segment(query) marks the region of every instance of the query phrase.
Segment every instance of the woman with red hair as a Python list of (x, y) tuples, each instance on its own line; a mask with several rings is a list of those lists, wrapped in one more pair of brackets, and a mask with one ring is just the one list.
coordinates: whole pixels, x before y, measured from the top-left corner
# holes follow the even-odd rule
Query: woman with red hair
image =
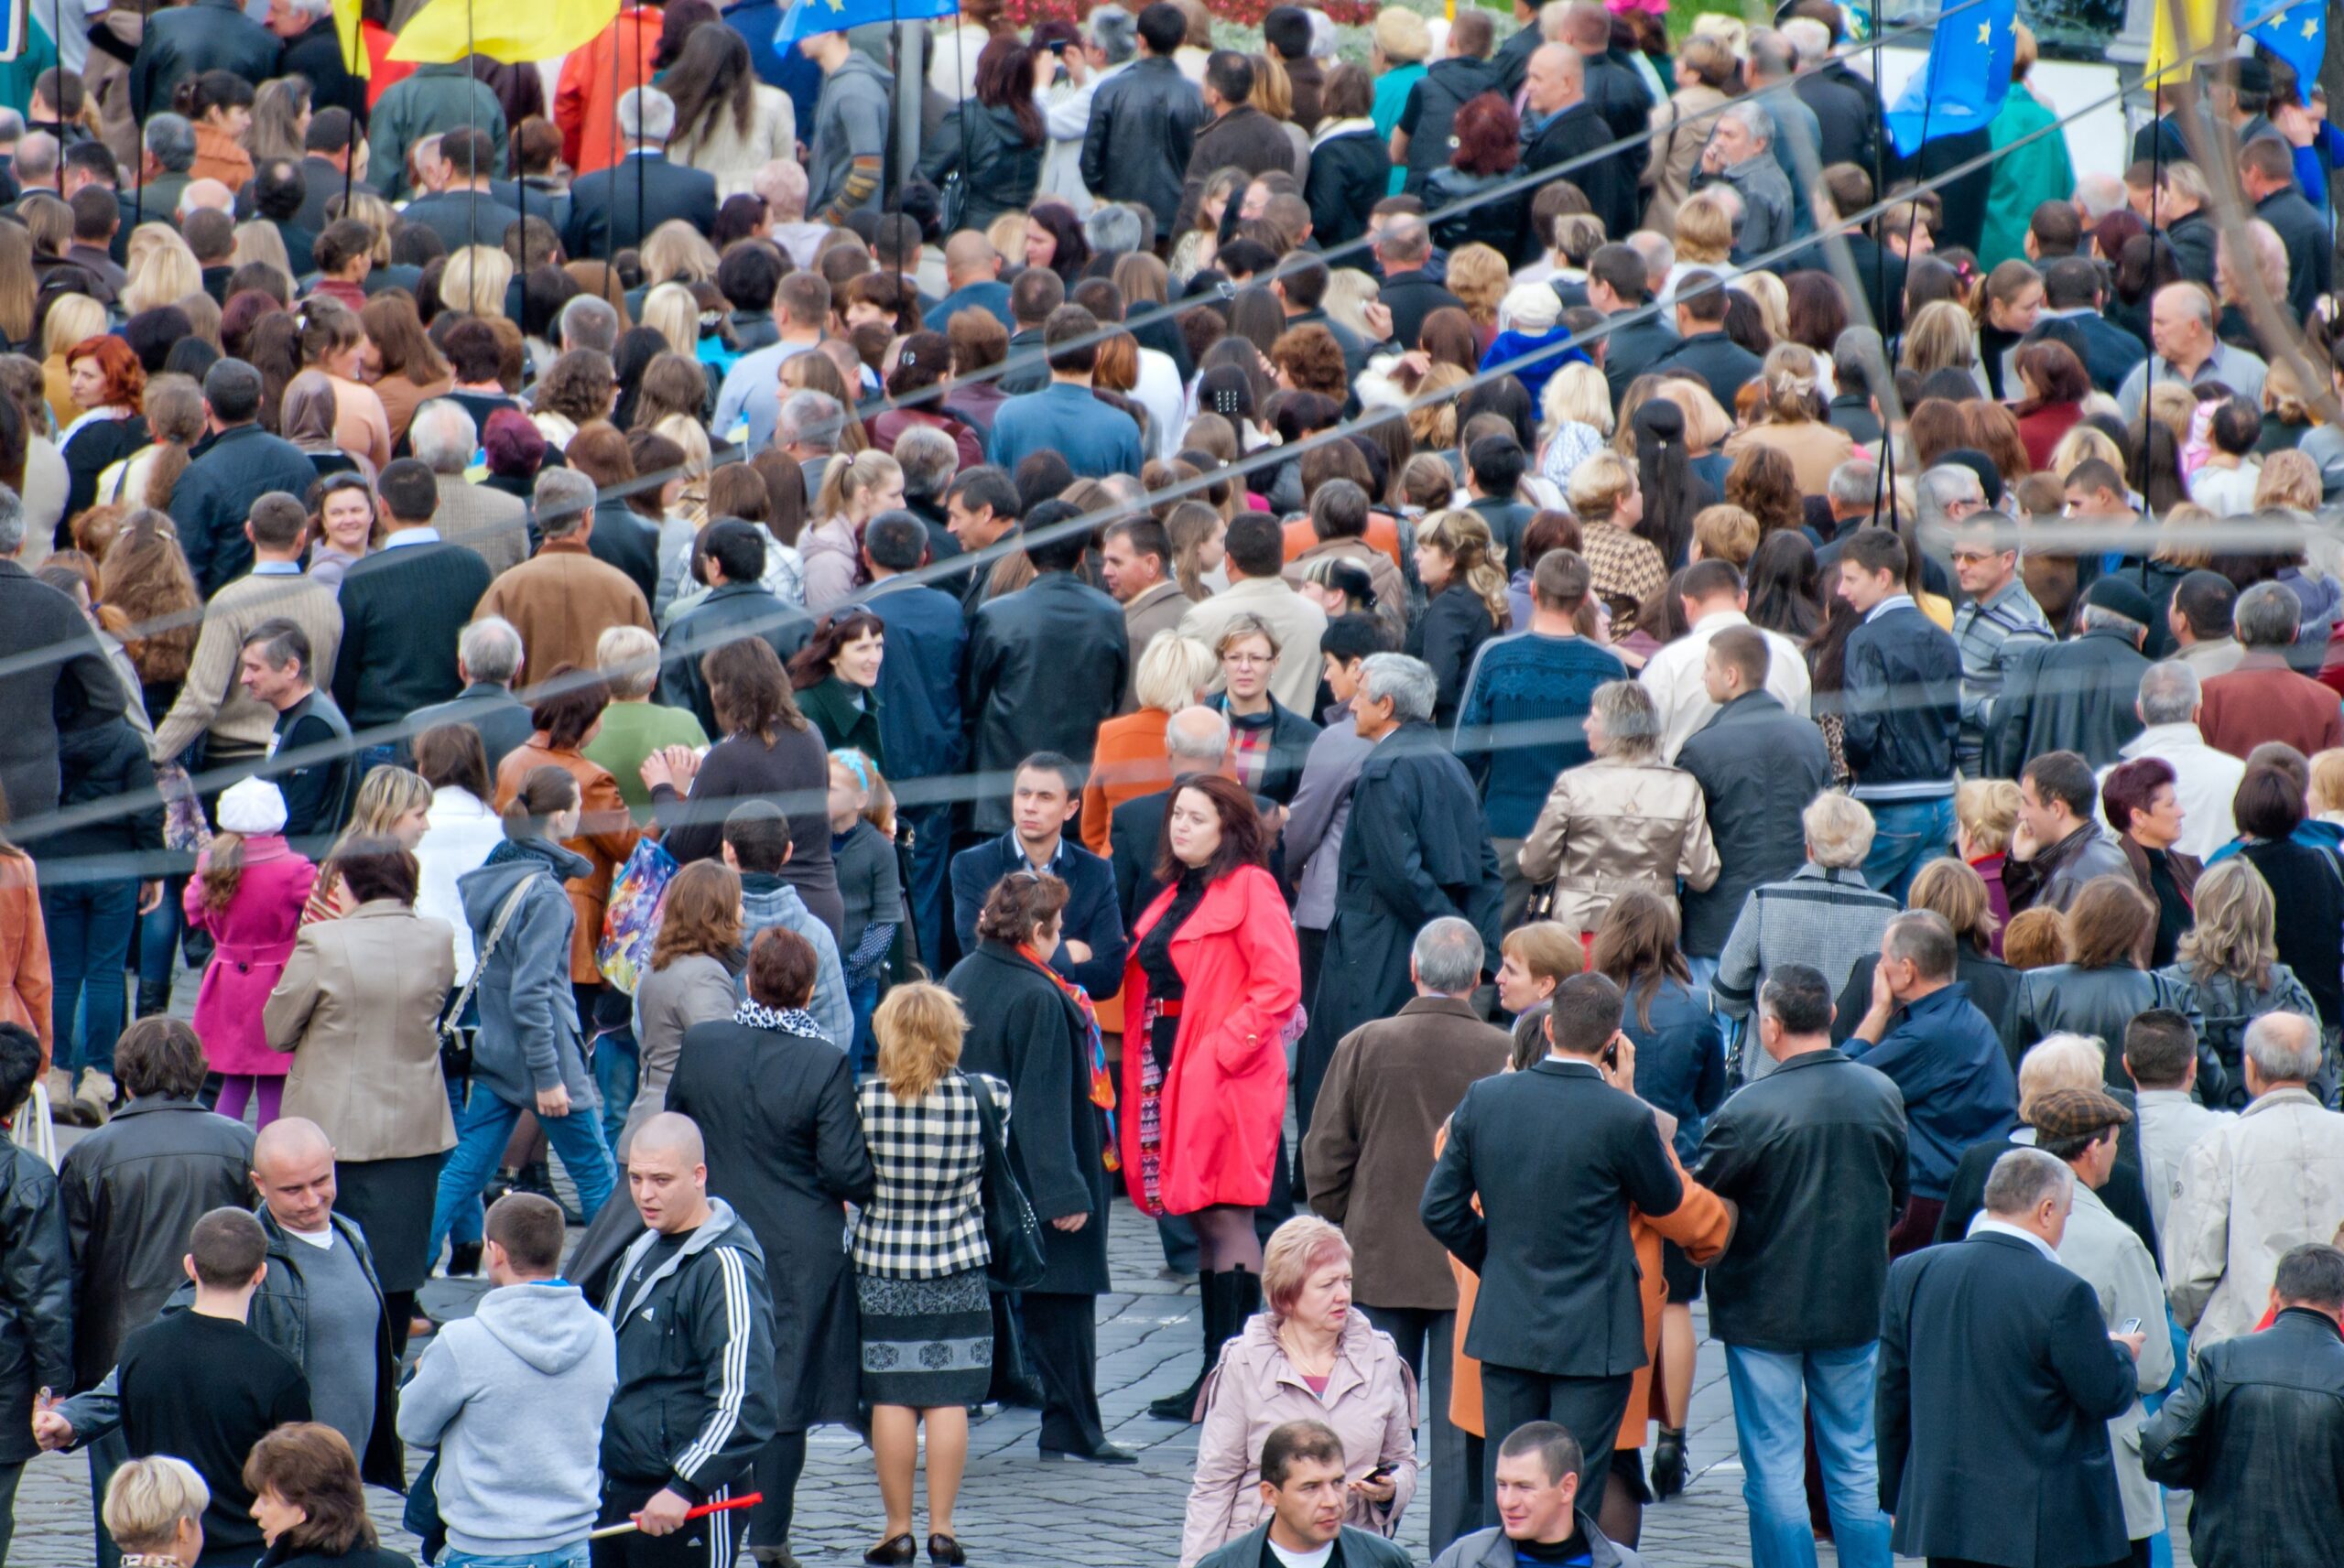
[(1300, 961), (1291, 917), (1265, 864), (1267, 845), (1259, 813), (1246, 789), (1218, 774), (1192, 777), (1177, 786), (1167, 813), (1160, 892), (1136, 921), (1123, 982), (1125, 1040), (1117, 1117), (1123, 1171), (1134, 1203), (1144, 1213), (1188, 1215), (1198, 1236), (1206, 1353), (1196, 1386), (1150, 1406), (1160, 1419), (1191, 1421), (1203, 1376), (1260, 1304), (1262, 1256), (1252, 1211), (1267, 1200), (1281, 1151), (1282, 1115), (1287, 1091), (1286, 1039), (1299, 1024)]
[(64, 430), (58, 442), (70, 471), (67, 504), (59, 534), (61, 540), (72, 519), (93, 503), (99, 477), (105, 469), (146, 447), (150, 438), (141, 407), (146, 375), (135, 351), (119, 337), (102, 335), (81, 340), (67, 351), (68, 384), (73, 402), (86, 411)]
[[(1448, 165), (1430, 175), (1424, 196), (1427, 210), (1439, 213), (1513, 178), (1521, 156), (1521, 121), (1504, 98), (1492, 91), (1469, 100), (1456, 111), (1451, 128), (1454, 148)], [(1435, 219), (1432, 227), (1434, 243), (1450, 251), (1478, 242), (1508, 257), (1520, 246), (1525, 197), (1520, 190), (1478, 201), (1470, 209)]]

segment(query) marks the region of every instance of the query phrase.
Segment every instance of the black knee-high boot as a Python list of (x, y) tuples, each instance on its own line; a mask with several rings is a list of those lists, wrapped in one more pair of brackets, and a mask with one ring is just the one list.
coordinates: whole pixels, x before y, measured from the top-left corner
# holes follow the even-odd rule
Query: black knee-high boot
[(1194, 1379), (1181, 1391), (1154, 1400), (1148, 1407), (1151, 1417), (1186, 1423), (1191, 1422), (1205, 1377), (1217, 1359), (1223, 1336), (1221, 1330), (1221, 1271), (1204, 1270), (1199, 1273), (1199, 1310), (1201, 1322), (1202, 1364)]

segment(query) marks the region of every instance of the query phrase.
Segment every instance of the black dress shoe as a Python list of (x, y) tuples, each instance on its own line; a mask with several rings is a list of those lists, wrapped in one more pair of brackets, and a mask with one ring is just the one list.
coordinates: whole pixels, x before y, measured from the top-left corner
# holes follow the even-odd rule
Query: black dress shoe
[(1074, 1461), (1110, 1465), (1136, 1465), (1138, 1455), (1111, 1444), (1102, 1442), (1094, 1448), (1085, 1451), (1043, 1447), (1039, 1449), (1039, 1458), (1046, 1462)]
[(900, 1567), (914, 1563), (916, 1556), (915, 1539), (908, 1531), (886, 1540), (864, 1552), (863, 1561), (878, 1568)]
[[(930, 1563), (950, 1568), (963, 1568), (968, 1560), (965, 1552), (954, 1536), (933, 1533), (928, 1538), (927, 1549)], [(907, 1549), (904, 1561), (910, 1561)], [(905, 1536), (907, 1544), (910, 1538)]]

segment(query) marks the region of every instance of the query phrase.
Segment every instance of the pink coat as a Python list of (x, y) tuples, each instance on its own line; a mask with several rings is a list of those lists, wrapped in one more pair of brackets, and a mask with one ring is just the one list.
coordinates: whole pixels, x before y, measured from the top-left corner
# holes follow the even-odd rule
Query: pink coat
[(1391, 1537), (1416, 1487), (1419, 1475), (1414, 1436), (1419, 1411), (1417, 1384), (1389, 1335), (1372, 1326), (1364, 1313), (1354, 1307), (1348, 1315), (1324, 1395), (1311, 1390), (1277, 1341), (1273, 1316), (1266, 1311), (1251, 1317), (1239, 1336), (1227, 1343), (1203, 1393), (1204, 1413), (1183, 1528), (1180, 1563), (1187, 1568), (1210, 1551), (1253, 1530), (1265, 1517), (1259, 1491), (1259, 1458), (1267, 1435), (1277, 1426), (1297, 1419), (1324, 1422), (1342, 1440), (1346, 1482), (1357, 1482), (1380, 1465), (1391, 1465), (1394, 1493), (1389, 1504), (1373, 1504), (1358, 1493), (1350, 1494), (1343, 1523)]
[(226, 909), (215, 912), (206, 909), (201, 875), (189, 881), (183, 901), (190, 925), (209, 931), (218, 945), (201, 982), (192, 1021), (212, 1070), (224, 1075), (284, 1076), (291, 1058), (269, 1047), (263, 1028), (263, 1011), (296, 944), (301, 912), (318, 876), (316, 865), (292, 849), (280, 835), (247, 838), (243, 843), (243, 867), (236, 890)]
[[(1160, 1195), (1164, 1212), (1186, 1215), (1214, 1205), (1259, 1206), (1267, 1201), (1287, 1092), (1286, 1030), (1300, 1001), (1298, 952), (1291, 915), (1269, 871), (1246, 865), (1213, 882), (1171, 944), (1171, 957), (1186, 988), (1171, 1068), (1159, 1094)], [(1136, 957), (1139, 940), (1162, 918), (1177, 891), (1167, 886), (1135, 923), (1123, 993), (1129, 1031), (1122, 1061), (1119, 1125), (1124, 1171), (1138, 1173), (1143, 1040), (1136, 1022), (1145, 1013), (1148, 979)], [(1133, 1196), (1145, 1209), (1145, 1196), (1134, 1179)]]

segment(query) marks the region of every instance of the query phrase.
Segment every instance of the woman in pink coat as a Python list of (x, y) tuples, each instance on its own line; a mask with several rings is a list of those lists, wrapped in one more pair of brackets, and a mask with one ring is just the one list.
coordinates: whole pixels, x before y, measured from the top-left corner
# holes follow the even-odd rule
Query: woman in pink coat
[(1259, 1459), (1269, 1433), (1288, 1421), (1324, 1422), (1342, 1441), (1347, 1489), (1343, 1523), (1391, 1538), (1417, 1483), (1414, 1433), (1419, 1411), (1416, 1382), (1391, 1336), (1376, 1329), (1351, 1303), (1352, 1251), (1339, 1228), (1322, 1219), (1306, 1215), (1281, 1225), (1267, 1245), (1262, 1276), (1268, 1309), (1251, 1317), (1225, 1347), (1205, 1388), (1203, 1420), (1183, 1530), (1180, 1562), (1183, 1568), (1263, 1522)]
[(201, 984), (193, 1022), (212, 1070), (224, 1076), (215, 1109), (240, 1120), (248, 1099), (258, 1094), (257, 1127), (266, 1127), (277, 1117), (290, 1058), (268, 1046), (263, 1025), (264, 1008), (298, 939), (301, 912), (316, 882), (317, 867), (288, 846), (282, 836), (287, 809), (276, 784), (246, 778), (222, 794), (218, 814), (221, 831), (202, 855), (183, 898), (190, 926), (210, 931), (217, 946)]
[(1150, 1406), (1161, 1419), (1192, 1420), (1196, 1395), (1222, 1343), (1238, 1331), (1260, 1303), (1262, 1256), (1252, 1211), (1267, 1200), (1277, 1159), (1287, 1085), (1286, 1043), (1300, 1028), (1298, 952), (1290, 914), (1264, 863), (1265, 838), (1253, 798), (1234, 781), (1209, 774), (1187, 780), (1175, 793), (1167, 815), (1167, 860), (1159, 873), (1168, 884), (1138, 920), (1124, 978), (1125, 1032), (1119, 1134), (1124, 1176), (1134, 1202), (1144, 1213), (1188, 1215), (1199, 1242), (1205, 1354), (1196, 1385)]

